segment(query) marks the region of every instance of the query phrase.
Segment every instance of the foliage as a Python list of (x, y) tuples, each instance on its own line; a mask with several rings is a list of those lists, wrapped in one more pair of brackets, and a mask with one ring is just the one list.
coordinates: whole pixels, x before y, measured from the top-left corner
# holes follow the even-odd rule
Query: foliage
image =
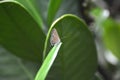
[[(0, 80), (56, 80), (107, 80), (106, 76), (99, 70), (98, 63), (101, 67), (101, 57), (98, 62), (97, 56), (97, 52), (96, 48), (101, 48), (101, 45), (106, 49), (102, 52), (109, 50), (120, 60), (120, 49), (119, 51), (120, 43), (119, 45), (120, 37), (120, 24), (113, 19), (109, 17), (109, 13), (108, 11), (98, 7), (97, 9), (94, 5), (93, 9), (89, 10), (86, 8), (80, 6), (77, 4), (82, 3), (82, 0), (49, 0), (51, 1), (45, 0), (1, 0), (0, 3), (0, 59), (0, 64), (3, 66), (0, 66)], [(91, 26), (86, 24), (84, 20), (89, 19), (90, 15), (94, 20), (94, 26), (92, 24), (93, 32), (90, 30)], [(52, 37), (55, 43), (56, 44), (50, 44)], [(53, 29), (56, 29), (56, 33), (52, 34)], [(87, 5), (90, 1), (85, 0)], [(96, 46), (94, 41), (96, 40), (96, 44), (101, 44)], [(61, 40), (56, 42), (57, 38)], [(98, 37), (101, 41), (97, 40)], [(98, 55), (100, 52), (98, 49)], [(84, 12), (80, 12), (80, 10)], [(86, 21), (87, 22), (90, 20)], [(98, 66), (98, 71), (97, 69)], [(108, 62), (107, 63), (108, 66)]]

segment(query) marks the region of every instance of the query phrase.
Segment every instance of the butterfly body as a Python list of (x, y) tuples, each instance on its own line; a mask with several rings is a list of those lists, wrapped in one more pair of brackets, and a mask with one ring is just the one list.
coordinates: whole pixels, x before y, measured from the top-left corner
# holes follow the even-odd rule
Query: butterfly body
[(59, 43), (60, 41), (60, 39), (57, 31), (54, 27), (51, 33), (50, 42), (52, 46), (53, 46)]

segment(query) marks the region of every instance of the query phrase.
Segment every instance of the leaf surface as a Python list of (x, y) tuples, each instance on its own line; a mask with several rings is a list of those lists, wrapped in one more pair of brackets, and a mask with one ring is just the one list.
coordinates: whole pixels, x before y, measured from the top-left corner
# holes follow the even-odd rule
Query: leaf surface
[(120, 48), (119, 50), (120, 46), (120, 42), (119, 44), (120, 38), (120, 24), (111, 19), (108, 18), (108, 19), (104, 21), (103, 26), (104, 26), (103, 29), (104, 29), (103, 34), (103, 39), (105, 44), (108, 49), (112, 51), (112, 52), (116, 57), (120, 59)]
[(88, 29), (85, 23), (77, 17), (73, 15), (69, 14), (66, 14), (58, 19), (54, 22), (49, 30), (45, 45), (44, 56), (46, 52), (47, 54), (50, 49), (51, 43), (50, 45), (50, 40), (51, 30), (55, 27), (60, 37), (62, 43), (63, 43), (61, 47), (57, 57), (48, 75), (46, 80), (88, 80), (93, 77), (96, 70), (97, 64), (97, 59), (96, 50), (93, 38), (91, 33)]
[(7, 1), (5, 2), (0, 2), (0, 44), (9, 51), (14, 54), (20, 57), (28, 60), (37, 61), (41, 62), (42, 58), (43, 47), (45, 36), (45, 35), (39, 26), (24, 8), (25, 7), (22, 7), (19, 3), (11, 1)]
[(42, 65), (35, 78), (35, 80), (45, 80), (46, 76), (48, 73), (48, 72), (52, 65), (56, 57), (62, 43), (58, 43), (60, 44), (54, 46), (50, 51), (48, 54), (48, 55), (44, 61)]
[(49, 27), (52, 23), (54, 19), (57, 12), (58, 11), (61, 4), (62, 0), (50, 0), (48, 8), (48, 12), (47, 19), (48, 25)]
[(41, 26), (41, 29), (44, 29), (43, 18), (42, 20), (41, 12), (38, 12), (41, 10), (38, 9), (37, 2), (36, 1), (38, 0), (13, 0), (19, 2), (21, 5), (25, 7), (25, 8), (33, 18), (38, 24), (40, 28)]
[(19, 58), (13, 55), (8, 52), (3, 48), (0, 46), (0, 80), (33, 80), (36, 73), (38, 69), (37, 66), (38, 64), (31, 62), (22, 60)]

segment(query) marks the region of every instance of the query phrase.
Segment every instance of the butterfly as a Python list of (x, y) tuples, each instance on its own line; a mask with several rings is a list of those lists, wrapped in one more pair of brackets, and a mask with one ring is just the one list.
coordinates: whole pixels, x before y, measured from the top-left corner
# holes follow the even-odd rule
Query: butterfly
[(53, 46), (59, 43), (60, 41), (60, 39), (57, 31), (54, 27), (51, 32), (50, 42), (52, 46)]

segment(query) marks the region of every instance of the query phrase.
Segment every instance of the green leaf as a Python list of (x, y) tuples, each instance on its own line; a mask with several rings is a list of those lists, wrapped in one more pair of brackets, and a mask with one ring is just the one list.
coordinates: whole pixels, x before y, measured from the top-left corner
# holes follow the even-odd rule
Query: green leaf
[(4, 2), (5, 1), (1, 2), (0, 3), (0, 44), (9, 51), (14, 54), (22, 58), (34, 61), (38, 61), (41, 62), (42, 60), (43, 45), (44, 43), (45, 35), (41, 29), (34, 20), (24, 8), (25, 7), (22, 7), (19, 3), (15, 2), (8, 1)]
[(91, 33), (88, 29), (85, 23), (77, 17), (73, 15), (69, 14), (66, 14), (55, 21), (52, 25), (49, 30), (48, 35), (46, 39), (44, 54), (44, 56), (46, 52), (47, 54), (50, 49), (50, 37), (51, 31), (54, 27), (57, 30), (61, 40), (63, 44), (61, 47), (57, 57), (54, 64), (53, 65), (48, 75), (46, 80), (88, 80), (92, 78), (93, 78), (95, 71), (96, 73), (97, 63), (97, 59), (96, 50), (93, 38)]
[(24, 6), (26, 9), (31, 15), (42, 29), (44, 29), (43, 21), (40, 13), (38, 8), (36, 4), (37, 4), (36, 1), (37, 0), (13, 0), (19, 2), (23, 5), (21, 6)]
[(58, 43), (60, 44), (54, 46), (50, 51), (48, 54), (48, 55), (42, 65), (35, 78), (35, 80), (45, 80), (46, 76), (48, 73), (48, 72), (52, 65), (56, 57), (62, 43)]
[(62, 0), (50, 0), (48, 8), (48, 11), (47, 20), (49, 28), (52, 23), (54, 19), (57, 12), (58, 11), (61, 4)]
[(120, 24), (111, 19), (108, 18), (103, 24), (104, 28), (103, 26), (104, 31), (103, 29), (104, 33), (103, 31), (103, 39), (106, 46), (109, 50), (111, 50), (114, 55), (120, 59), (120, 41), (119, 43), (120, 39)]
[(62, 15), (66, 14), (70, 13), (68, 14), (73, 14), (79, 16), (81, 16), (80, 7), (80, 0), (63, 0), (62, 4), (61, 4), (60, 8), (57, 13), (56, 16), (56, 18), (55, 19), (61, 16)]
[(32, 62), (24, 61), (17, 57), (9, 53), (4, 49), (0, 46), (0, 80), (33, 80), (37, 70), (38, 70), (37, 65), (37, 64)]

